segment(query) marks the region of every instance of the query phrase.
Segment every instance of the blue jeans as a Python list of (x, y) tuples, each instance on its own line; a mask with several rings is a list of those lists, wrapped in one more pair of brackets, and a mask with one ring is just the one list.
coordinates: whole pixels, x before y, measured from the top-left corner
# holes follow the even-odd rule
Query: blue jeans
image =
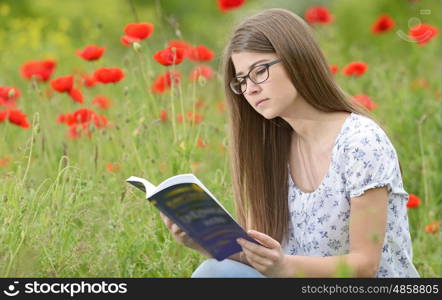
[(264, 278), (266, 277), (257, 271), (257, 270), (250, 266), (231, 259), (225, 259), (221, 261), (217, 261), (216, 259), (210, 258), (201, 263), (199, 267), (195, 270), (191, 276), (191, 278), (217, 277), (220, 278)]

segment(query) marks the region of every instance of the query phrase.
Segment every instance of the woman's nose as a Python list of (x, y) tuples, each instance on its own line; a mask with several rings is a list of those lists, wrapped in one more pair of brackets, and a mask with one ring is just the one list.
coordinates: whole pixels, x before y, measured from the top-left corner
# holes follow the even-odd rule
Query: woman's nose
[(250, 78), (245, 79), (249, 81), (245, 82), (247, 83), (246, 90), (247, 94), (252, 94), (259, 90), (260, 88), (259, 84), (255, 84), (251, 79), (250, 81)]

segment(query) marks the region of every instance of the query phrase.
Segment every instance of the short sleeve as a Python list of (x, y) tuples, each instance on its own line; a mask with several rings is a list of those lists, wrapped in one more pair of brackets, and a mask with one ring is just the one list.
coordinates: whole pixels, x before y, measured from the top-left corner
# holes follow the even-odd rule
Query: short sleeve
[(367, 190), (373, 188), (387, 186), (388, 192), (393, 193), (402, 194), (404, 199), (408, 199), (408, 193), (404, 190), (396, 151), (384, 131), (380, 128), (368, 128), (349, 137), (343, 151), (343, 158), (342, 162), (344, 166), (342, 175), (346, 190), (346, 195), (351, 198), (360, 196)]

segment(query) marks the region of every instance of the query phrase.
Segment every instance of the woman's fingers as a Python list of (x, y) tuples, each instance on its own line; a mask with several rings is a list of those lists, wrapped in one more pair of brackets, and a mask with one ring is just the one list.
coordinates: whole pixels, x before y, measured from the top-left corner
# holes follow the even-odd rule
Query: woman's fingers
[(163, 221), (168, 229), (171, 229), (171, 226), (174, 224), (167, 216), (160, 212), (160, 216)]
[(182, 231), (180, 227), (179, 229), (179, 226), (173, 223), (171, 227), (171, 230), (174, 235), (177, 235), (181, 233)]
[(268, 258), (260, 256), (257, 254), (250, 251), (246, 249), (244, 249), (244, 252), (249, 262), (253, 261), (255, 263), (261, 266), (265, 266), (269, 264)]
[(180, 242), (184, 245), (189, 247), (193, 245), (193, 240), (188, 236), (186, 232), (181, 229), (178, 225), (174, 223), (166, 216), (162, 213), (160, 211), (160, 216), (166, 225), (169, 230), (175, 238), (176, 240)]
[(186, 239), (187, 234), (177, 225), (174, 223), (166, 216), (162, 213), (160, 211), (160, 216), (166, 225), (167, 227), (173, 235), (182, 240)]

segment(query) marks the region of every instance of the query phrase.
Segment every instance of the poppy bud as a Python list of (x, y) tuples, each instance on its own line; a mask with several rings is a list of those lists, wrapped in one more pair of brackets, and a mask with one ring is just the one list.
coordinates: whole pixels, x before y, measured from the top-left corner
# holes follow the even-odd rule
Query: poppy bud
[(10, 99), (14, 97), (16, 93), (14, 88), (11, 88), (8, 92), (8, 98)]
[(203, 76), (199, 76), (198, 78), (198, 82), (199, 86), (203, 87), (204, 86), (206, 85), (207, 81), (207, 79)]
[(141, 44), (137, 42), (133, 42), (132, 45), (133, 48), (135, 52), (139, 52), (139, 51), (141, 48)]

